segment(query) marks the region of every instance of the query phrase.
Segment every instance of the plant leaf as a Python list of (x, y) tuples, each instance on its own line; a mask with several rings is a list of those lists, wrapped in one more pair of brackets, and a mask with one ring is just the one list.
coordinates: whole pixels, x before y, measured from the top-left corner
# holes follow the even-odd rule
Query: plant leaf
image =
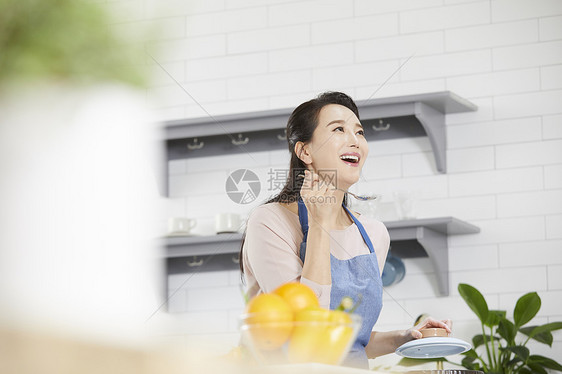
[(519, 358), (523, 361), (525, 362), (528, 358), (530, 353), (528, 348), (524, 346), (518, 345), (516, 346), (508, 346), (503, 349), (503, 350), (512, 352)]
[[(476, 334), (472, 339), (473, 348), (475, 349), (484, 344), (485, 344), (484, 337), (484, 335), (480, 334)], [(486, 334), (485, 337), (488, 342), (491, 340), (491, 335)], [(493, 335), (495, 340), (499, 340), (501, 338), (498, 336)]]
[(514, 344), (514, 340), (517, 333), (517, 330), (515, 326), (512, 322), (505, 318), (501, 319), (498, 326), (497, 331), (501, 337), (505, 339), (509, 346)]
[(475, 362), (477, 363), (474, 362), (475, 358), (471, 357), (466, 357), (461, 361), (461, 365), (466, 368), (470, 370), (479, 370), (480, 368), (480, 367), (479, 363)]
[(518, 363), (523, 361), (520, 358), (516, 357), (505, 364), (501, 366), (506, 367), (512, 367), (516, 365)]
[(484, 344), (484, 338), (482, 334), (477, 334), (479, 335), (475, 335), (472, 339), (472, 341), (474, 349), (475, 349)]
[(541, 300), (536, 292), (532, 292), (524, 295), (519, 298), (514, 309), (514, 322), (517, 327), (518, 328), (524, 325), (532, 319), (536, 315), (539, 310), (541, 306)]
[(475, 288), (467, 284), (462, 283), (458, 285), (458, 291), (472, 311), (474, 312), (483, 324), (486, 322), (488, 315), (489, 310), (485, 299), (481, 293)]
[(519, 370), (519, 374), (532, 374), (532, 373), (528, 368), (524, 367)]
[(498, 310), (489, 310), (487, 318), (485, 324), (486, 326), (491, 327), (497, 326), (502, 318), (505, 318), (506, 314), (506, 311)]
[(533, 363), (529, 363), (527, 366), (531, 369), (533, 373), (546, 374), (548, 374), (546, 370), (539, 364)]
[(533, 337), (537, 334), (539, 334), (543, 332), (548, 331), (548, 332), (557, 330), (562, 329), (562, 322), (554, 322), (546, 324), (540, 326), (536, 326), (531, 332), (528, 336)]
[(562, 365), (555, 361), (549, 358), (543, 356), (537, 355), (530, 355), (527, 363), (531, 364), (531, 363), (540, 365), (543, 367), (559, 371), (562, 371)]
[[(531, 337), (535, 340), (544, 344), (548, 344), (551, 348), (553, 342), (553, 338), (552, 334), (548, 331), (543, 331), (545, 332), (536, 333)], [(530, 337), (533, 330), (542, 326), (530, 326), (528, 327), (520, 328), (519, 331), (524, 334)]]
[(478, 355), (474, 349), (470, 349), (469, 351), (462, 353), (464, 356), (469, 357), (474, 359), (478, 358)]

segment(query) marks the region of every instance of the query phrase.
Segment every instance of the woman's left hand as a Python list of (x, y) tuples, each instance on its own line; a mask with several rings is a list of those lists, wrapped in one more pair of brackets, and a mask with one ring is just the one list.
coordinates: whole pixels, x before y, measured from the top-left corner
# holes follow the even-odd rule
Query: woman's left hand
[(441, 321), (428, 317), (421, 322), (417, 325), (409, 329), (404, 331), (402, 338), (403, 341), (398, 345), (401, 345), (412, 340), (422, 338), (422, 333), (419, 331), (426, 328), (444, 328), (447, 332), (448, 336), (452, 331), (452, 321), (448, 319), (449, 320), (441, 320)]

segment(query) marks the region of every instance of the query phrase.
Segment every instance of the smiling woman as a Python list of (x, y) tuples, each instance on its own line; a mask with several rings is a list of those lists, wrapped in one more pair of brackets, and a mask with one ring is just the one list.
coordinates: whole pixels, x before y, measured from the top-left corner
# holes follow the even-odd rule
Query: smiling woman
[(390, 242), (388, 231), (383, 223), (350, 210), (347, 205), (347, 189), (358, 181), (369, 151), (356, 105), (348, 95), (338, 92), (327, 92), (295, 108), (288, 121), (287, 128), (288, 147), (291, 154), (289, 177), (282, 191), (263, 205), (254, 210), (249, 218), (240, 254), (241, 264), (250, 297), (272, 291), (284, 283), (295, 281), (311, 286), (323, 307), (336, 309), (345, 296), (361, 302), (355, 312), (361, 315), (363, 322), (357, 338), (343, 365), (368, 368), (368, 359), (391, 352), (403, 343), (421, 337), (418, 329), (425, 327), (443, 327), (450, 333), (449, 327), (443, 322), (428, 319), (415, 329), (379, 333), (372, 331), (382, 307), (382, 286), (381, 275)]

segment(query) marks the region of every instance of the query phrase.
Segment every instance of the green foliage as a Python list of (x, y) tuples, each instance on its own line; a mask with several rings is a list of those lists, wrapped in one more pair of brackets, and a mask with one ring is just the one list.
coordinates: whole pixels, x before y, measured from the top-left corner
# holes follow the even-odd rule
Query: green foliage
[[(532, 355), (526, 345), (532, 339), (541, 343), (551, 346), (553, 340), (552, 331), (562, 329), (562, 322), (555, 322), (537, 326), (524, 326), (534, 318), (540, 309), (542, 301), (536, 292), (528, 293), (519, 298), (513, 312), (513, 321), (508, 320), (504, 311), (489, 310), (485, 298), (476, 288), (466, 284), (459, 284), (458, 289), (460, 294), (470, 308), (481, 321), (482, 333), (474, 336), (472, 340), (474, 349), (464, 353), (464, 358), (461, 363), (463, 367), (473, 370), (481, 370), (487, 373), (517, 374), (538, 373), (547, 373), (546, 369), (562, 371), (562, 365), (549, 358), (537, 355)], [(517, 337), (526, 337), (523, 341)]]
[(536, 315), (539, 310), (541, 305), (541, 301), (537, 293), (533, 292), (534, 293), (529, 293), (523, 296), (518, 300), (514, 310), (514, 321), (516, 327), (520, 327), (528, 322)]
[(121, 38), (115, 31), (115, 26), (104, 4), (89, 0), (0, 0), (0, 87), (6, 82), (38, 79), (63, 80), (78, 83), (89, 83), (101, 81), (118, 81), (139, 86), (145, 85), (145, 75), (142, 68), (143, 51), (141, 46)]
[(482, 294), (475, 288), (469, 285), (459, 285), (458, 289), (460, 294), (472, 310), (478, 317), (483, 323), (487, 320), (488, 313), (489, 311), (487, 303)]

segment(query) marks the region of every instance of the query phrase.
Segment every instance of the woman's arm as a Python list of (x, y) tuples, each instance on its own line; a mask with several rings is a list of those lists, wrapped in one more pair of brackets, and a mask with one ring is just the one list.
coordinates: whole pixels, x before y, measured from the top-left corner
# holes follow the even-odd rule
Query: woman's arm
[(302, 276), (316, 283), (323, 285), (331, 285), (330, 245), (330, 239), (328, 234), (320, 222), (309, 222), (309, 227), (305, 260), (303, 265)]
[(400, 330), (385, 332), (372, 331), (369, 342), (365, 348), (366, 353), (368, 358), (375, 358), (395, 351), (398, 347), (407, 342), (412, 340), (421, 338), (422, 334), (419, 330), (426, 328), (444, 328), (449, 335), (451, 332), (452, 321), (448, 320), (439, 321), (431, 318), (427, 318), (417, 326), (406, 330)]
[(293, 222), (283, 213), (286, 209), (282, 207), (275, 208), (264, 205), (255, 209), (249, 217), (241, 261), (244, 261), (244, 266), (249, 295), (253, 296), (259, 292), (270, 292), (284, 283), (294, 281), (301, 282), (311, 287), (319, 299), (322, 306), (329, 308), (331, 284), (321, 284), (309, 279), (303, 273), (303, 264), (298, 255), (298, 245), (302, 239), (300, 226), (294, 226)]
[(400, 342), (407, 342), (406, 334), (406, 330), (398, 330), (394, 331), (383, 332), (373, 331), (368, 344), (365, 348), (368, 358), (373, 358), (377, 357), (394, 352), (396, 348), (400, 346)]
[(330, 245), (329, 229), (335, 224), (338, 213), (342, 208), (334, 194), (335, 191), (329, 183), (321, 183), (318, 173), (305, 170), (305, 178), (301, 190), (301, 196), (306, 206), (308, 213), (308, 224), (309, 226), (305, 259), (303, 267), (302, 276), (312, 281), (322, 285), (331, 285)]

